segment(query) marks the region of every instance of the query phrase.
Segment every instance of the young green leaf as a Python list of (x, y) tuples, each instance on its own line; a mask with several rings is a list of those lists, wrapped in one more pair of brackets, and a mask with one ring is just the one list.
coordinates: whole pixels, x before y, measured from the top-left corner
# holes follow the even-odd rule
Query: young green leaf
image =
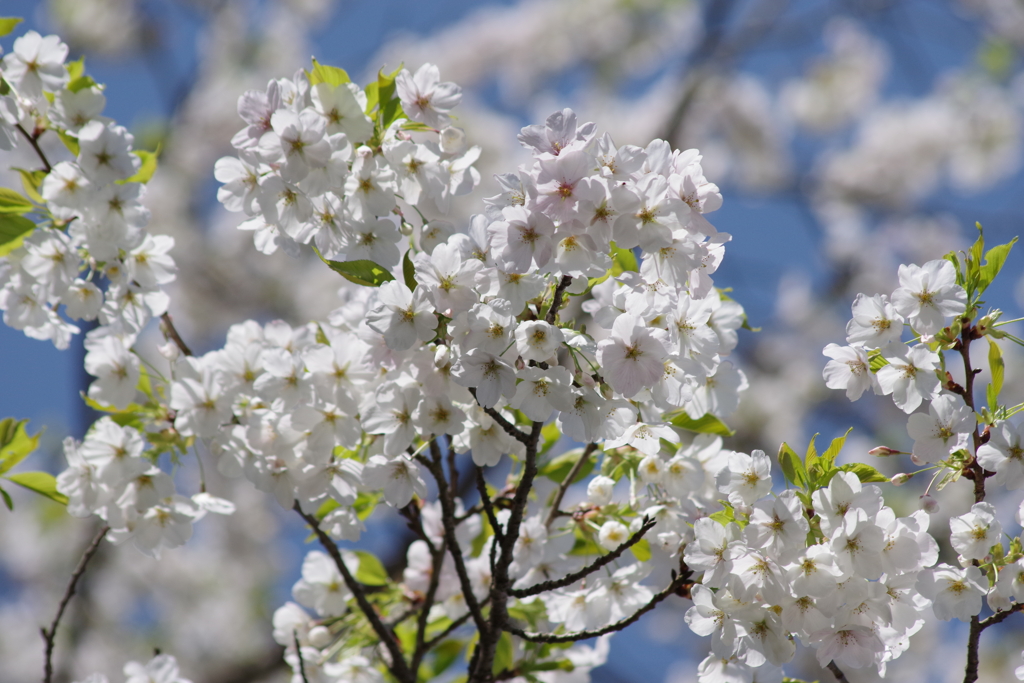
[(353, 577), (359, 582), (366, 585), (375, 586), (386, 585), (389, 579), (387, 573), (379, 559), (374, 555), (366, 551), (355, 550), (354, 553), (359, 559), (359, 566)]
[(3, 499), (5, 504), (9, 511), (13, 511), (13, 502), (8, 493), (2, 488), (0, 488), (0, 495)]
[(157, 169), (157, 160), (160, 150), (159, 145), (157, 150), (153, 152), (142, 150), (136, 150), (132, 152), (135, 155), (142, 161), (138, 171), (131, 177), (121, 180), (115, 181), (119, 184), (123, 184), (135, 182), (144, 184), (149, 182)]
[[(552, 459), (540, 468), (539, 474), (557, 483), (563, 482), (583, 453), (583, 449), (578, 448), (566, 452)], [(574, 479), (573, 484), (586, 476), (593, 470), (595, 458), (592, 454), (582, 466)]]
[(512, 669), (514, 661), (514, 649), (511, 634), (507, 632), (502, 632), (497, 644), (492, 669), (493, 674), (498, 674)]
[(787, 480), (796, 486), (802, 489), (807, 489), (809, 486), (809, 480), (807, 471), (802, 461), (792, 448), (787, 443), (783, 443), (780, 448), (778, 458), (780, 465)]
[(413, 292), (416, 288), (418, 283), (415, 278), (415, 268), (410, 257), (411, 250), (406, 252), (403, 257), (402, 266), (403, 276), (406, 286)]
[(978, 293), (983, 292), (991, 283), (1000, 272), (1013, 246), (1019, 238), (1015, 237), (1008, 243), (994, 247), (985, 253), (985, 263), (980, 268), (977, 289)]
[(650, 560), (651, 556), (650, 544), (646, 538), (642, 538), (637, 543), (630, 547), (630, 550), (637, 560), (643, 562)]
[(989, 344), (988, 359), (991, 377), (991, 382), (987, 388), (987, 401), (989, 409), (994, 412), (998, 406), (998, 396), (1003, 386), (1005, 365), (998, 344), (992, 339), (988, 339)]
[(837, 457), (845, 443), (846, 439), (852, 430), (851, 426), (843, 436), (833, 439), (829, 447), (821, 457), (824, 467), (827, 469), (832, 467)]
[(27, 212), (33, 210), (33, 204), (21, 194), (12, 189), (0, 187), (0, 214), (15, 214), (19, 215)]
[(17, 25), (23, 21), (23, 18), (13, 17), (0, 17), (0, 37), (8, 35), (14, 30)]
[(10, 250), (2, 251), (3, 247), (22, 239), (36, 227), (34, 222), (22, 216), (0, 213), (0, 255), (4, 255), (10, 251), (17, 247), (17, 245), (11, 246)]
[(315, 246), (314, 251), (322, 261), (335, 271), (353, 283), (365, 286), (378, 287), (384, 283), (395, 279), (393, 275), (383, 267), (369, 260), (361, 260), (341, 262), (325, 259)]
[(724, 422), (717, 417), (709, 413), (696, 420), (692, 419), (685, 411), (679, 410), (665, 415), (665, 420), (675, 426), (692, 432), (713, 434), (725, 437), (734, 435), (734, 431), (729, 428)]
[(857, 475), (859, 479), (862, 483), (879, 482), (885, 482), (890, 481), (890, 478), (882, 474), (872, 466), (862, 463), (851, 463), (838, 467), (838, 471), (852, 472)]
[(54, 476), (45, 472), (22, 472), (4, 476), (5, 478), (23, 487), (33, 491), (65, 506), (68, 501), (67, 497), (57, 491), (56, 486), (56, 480)]
[(26, 430), (27, 420), (16, 421), (12, 418), (7, 418), (0, 422), (0, 474), (6, 473), (30, 455), (38, 446), (42, 431), (35, 435), (29, 436)]
[(310, 86), (312, 86), (323, 83), (336, 87), (352, 81), (344, 69), (337, 67), (321, 64), (313, 57), (312, 62), (313, 67), (312, 71), (307, 73)]

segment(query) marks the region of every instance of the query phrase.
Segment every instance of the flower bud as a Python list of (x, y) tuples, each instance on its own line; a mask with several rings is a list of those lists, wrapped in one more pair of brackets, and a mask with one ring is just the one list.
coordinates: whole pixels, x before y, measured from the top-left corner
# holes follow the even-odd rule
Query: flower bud
[(318, 649), (322, 649), (330, 645), (333, 639), (329, 630), (324, 625), (318, 625), (309, 630), (308, 639), (310, 645)]
[(180, 355), (180, 348), (172, 341), (167, 341), (166, 343), (158, 346), (157, 349), (161, 356), (172, 362), (176, 361)]
[(630, 535), (626, 526), (620, 522), (615, 520), (611, 520), (604, 523), (601, 528), (599, 534), (598, 541), (601, 546), (607, 550), (614, 550), (625, 541), (628, 540)]
[(912, 462), (916, 465), (921, 466), (925, 464), (925, 461), (921, 459), (918, 455), (912, 453), (910, 458)]
[(934, 514), (939, 511), (940, 507), (937, 501), (928, 494), (920, 496), (920, 508), (929, 514)]
[(442, 151), (446, 154), (458, 154), (465, 150), (466, 146), (466, 134), (462, 129), (454, 127), (447, 127), (440, 131), (440, 136), (439, 145)]
[(879, 446), (868, 451), (868, 454), (879, 457), (886, 457), (902, 453), (901, 451), (890, 448), (886, 446)]
[(901, 486), (907, 482), (912, 478), (913, 474), (905, 473), (899, 473), (891, 478), (891, 483), (895, 486)]
[(592, 479), (588, 485), (587, 492), (588, 501), (595, 506), (603, 506), (609, 504), (612, 499), (612, 494), (615, 483), (611, 478), (603, 476), (597, 476)]
[(450, 349), (447, 345), (439, 344), (435, 350), (434, 361), (435, 368), (443, 368), (450, 363)]

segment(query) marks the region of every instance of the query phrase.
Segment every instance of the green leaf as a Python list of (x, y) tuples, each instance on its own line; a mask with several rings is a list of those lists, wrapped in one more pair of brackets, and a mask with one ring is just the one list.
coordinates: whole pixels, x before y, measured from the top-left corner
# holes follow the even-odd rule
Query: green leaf
[(845, 443), (846, 439), (853, 429), (851, 426), (843, 436), (833, 439), (829, 447), (821, 457), (824, 467), (826, 470), (832, 467), (837, 457)]
[[(552, 459), (540, 468), (539, 474), (559, 483), (563, 482), (583, 453), (583, 449), (578, 448), (566, 452)], [(593, 470), (595, 459), (593, 453), (580, 468), (572, 483), (578, 482)]]
[[(21, 240), (36, 227), (34, 222), (22, 216), (0, 213), (0, 255), (5, 255), (21, 244)], [(8, 245), (12, 245), (9, 249), (5, 250), (3, 248)]]
[(21, 177), (25, 193), (30, 199), (39, 204), (43, 204), (44, 200), (39, 192), (43, 180), (47, 174), (46, 171), (41, 170), (35, 171), (30, 171), (19, 168), (11, 168), (18, 171)]
[(65, 506), (68, 501), (67, 497), (57, 491), (55, 477), (49, 473), (32, 471), (34, 472), (24, 472), (7, 475), (5, 478), (23, 487), (33, 491)]
[(98, 85), (92, 77), (84, 74), (76, 78), (71, 79), (66, 87), (71, 92), (76, 93), (82, 90)]
[(6, 473), (21, 462), (37, 448), (42, 432), (29, 436), (26, 429), (28, 419), (16, 421), (12, 418), (7, 418), (0, 422), (0, 474)]
[(8, 188), (0, 187), (0, 214), (22, 214), (32, 210), (34, 206), (31, 202), (22, 195), (16, 191)]
[(875, 349), (868, 352), (869, 364), (870, 369), (873, 373), (877, 373), (879, 369), (889, 364), (889, 361), (881, 355), (881, 350)]
[(783, 443), (780, 448), (778, 456), (779, 462), (784, 474), (788, 480), (796, 486), (802, 489), (807, 489), (809, 485), (809, 480), (807, 471), (801, 459), (796, 453), (787, 443)]
[(988, 339), (989, 345), (988, 359), (991, 376), (991, 382), (987, 388), (987, 398), (988, 406), (991, 411), (995, 411), (998, 406), (998, 396), (1003, 386), (1005, 364), (1002, 358), (1000, 349), (997, 343), (993, 339)]
[(23, 21), (23, 18), (13, 17), (0, 17), (0, 37), (8, 35), (14, 30), (17, 25)]
[(417, 121), (407, 120), (400, 128), (405, 131), (426, 132), (431, 132), (435, 130), (427, 124)]
[(327, 264), (330, 268), (352, 282), (364, 286), (378, 287), (385, 282), (391, 281), (395, 279), (388, 270), (370, 260), (361, 260), (341, 262), (325, 259), (316, 247), (313, 247), (314, 251), (323, 262)]
[(379, 559), (374, 555), (366, 551), (357, 550), (352, 552), (359, 557), (359, 566), (357, 571), (354, 576), (357, 581), (363, 584), (373, 586), (386, 585), (389, 580), (387, 573)]
[(685, 411), (680, 410), (665, 414), (664, 419), (674, 426), (694, 432), (701, 433), (713, 434), (725, 437), (734, 435), (734, 431), (729, 428), (724, 422), (717, 417), (709, 413), (696, 420), (692, 419)]
[(617, 247), (612, 241), (611, 246), (611, 253), (613, 264), (611, 270), (612, 276), (617, 276), (626, 271), (638, 272), (639, 270), (635, 255), (631, 250), (624, 249)]
[(538, 455), (544, 456), (551, 448), (555, 446), (561, 437), (561, 432), (556, 423), (553, 421), (543, 427), (541, 431), (541, 447), (538, 452)]
[(643, 562), (650, 560), (651, 556), (650, 544), (646, 538), (643, 538), (629, 548), (638, 561)]
[(875, 468), (864, 463), (850, 463), (839, 467), (838, 471), (852, 472), (857, 475), (859, 479), (862, 483), (877, 482), (889, 482), (890, 478), (882, 474)]
[(492, 671), (495, 675), (512, 668), (514, 657), (514, 649), (511, 634), (503, 631), (497, 642)]
[(69, 80), (74, 80), (84, 75), (85, 71), (84, 56), (76, 60), (66, 63), (66, 67), (68, 71)]
[(308, 72), (309, 85), (312, 86), (323, 83), (336, 87), (351, 82), (350, 77), (344, 69), (337, 67), (321, 64), (313, 57), (312, 62), (313, 68), (311, 72)]
[(418, 283), (415, 278), (415, 268), (410, 257), (411, 250), (405, 253), (402, 263), (403, 276), (406, 286), (414, 292)]
[(709, 518), (718, 522), (724, 526), (736, 521), (733, 508), (730, 506), (726, 506), (725, 508), (709, 515)]
[(448, 639), (438, 644), (432, 651), (434, 653), (433, 666), (433, 676), (435, 677), (447, 670), (454, 662), (465, 645), (461, 640), (453, 639)]
[(142, 162), (138, 171), (131, 177), (121, 180), (115, 181), (119, 184), (124, 184), (136, 182), (144, 184), (148, 183), (157, 169), (157, 160), (160, 150), (159, 145), (157, 150), (153, 152), (142, 150), (136, 150), (131, 153), (139, 157)]
[(1008, 243), (994, 247), (985, 254), (985, 263), (981, 266), (977, 286), (977, 292), (981, 293), (987, 288), (999, 273), (1004, 265), (1011, 249), (1019, 238), (1015, 237)]
[(340, 503), (336, 500), (329, 497), (319, 507), (315, 513), (316, 520), (322, 520), (332, 511), (340, 506)]
[(816, 439), (820, 434), (816, 432), (811, 438), (807, 447), (804, 459), (805, 466), (809, 471), (812, 466), (818, 465), (820, 459), (817, 452), (815, 443)]
[(13, 502), (8, 493), (2, 488), (0, 488), (0, 495), (3, 499), (5, 504), (9, 511), (13, 511)]
[(69, 151), (76, 157), (80, 154), (80, 146), (76, 138), (61, 130), (56, 130), (58, 136)]

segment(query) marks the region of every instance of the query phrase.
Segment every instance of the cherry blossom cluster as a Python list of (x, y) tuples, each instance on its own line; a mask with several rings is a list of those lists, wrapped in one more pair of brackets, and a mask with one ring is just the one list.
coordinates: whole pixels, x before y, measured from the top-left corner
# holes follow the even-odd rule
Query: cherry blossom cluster
[[(177, 661), (172, 655), (160, 654), (145, 664), (133, 661), (125, 664), (123, 671), (125, 678), (125, 683), (192, 683), (180, 675)], [(109, 683), (109, 679), (104, 674), (92, 674), (84, 679), (81, 683)]]
[(112, 373), (138, 366), (127, 351), (148, 321), (165, 313), (169, 300), (161, 288), (175, 279), (175, 265), (168, 253), (175, 243), (171, 237), (151, 235), (145, 230), (150, 214), (143, 204), (145, 185), (156, 163), (152, 155), (133, 152), (133, 135), (101, 114), (106, 101), (101, 88), (82, 72), (82, 62), (65, 65), (68, 49), (56, 35), (43, 37), (31, 30), (14, 42), (13, 50), (2, 59), (3, 92), (0, 96), (0, 150), (28, 144), (35, 146), (41, 134), (52, 129), (64, 143), (68, 157), (39, 172), (22, 174), (29, 197), (17, 197), (15, 212), (31, 215), (12, 218), (13, 229), (7, 227), (0, 266), (0, 304), (6, 324), (39, 339), (50, 339), (59, 348), (65, 348), (79, 328), (68, 320), (99, 321), (99, 326), (88, 334), (88, 371), (106, 381)]
[[(850, 400), (857, 400), (870, 387), (876, 394), (891, 395), (897, 407), (909, 414), (907, 432), (913, 443), (909, 459), (922, 470), (895, 475), (892, 482), (900, 486), (919, 474), (932, 473), (931, 481), (921, 498), (923, 511), (936, 513), (940, 504), (929, 494), (963, 478), (973, 482), (974, 503), (968, 512), (950, 518), (950, 544), (958, 555), (958, 567), (943, 563), (920, 572), (916, 589), (931, 601), (935, 616), (942, 620), (958, 619), (971, 624), (973, 656), (969, 653), (967, 681), (977, 677), (977, 638), (973, 636), (1021, 608), (1014, 600), (1024, 597), (1024, 554), (1019, 536), (1005, 546), (1003, 530), (1011, 513), (986, 500), (992, 486), (1005, 486), (1010, 492), (1024, 488), (1024, 434), (1019, 414), (1024, 405), (1008, 406), (1002, 403), (1004, 363), (999, 341), (1024, 342), (1002, 328), (999, 309), (981, 313), (982, 295), (998, 274), (1016, 240), (987, 250), (981, 233), (969, 252), (918, 265), (902, 265), (899, 269), (899, 286), (891, 295), (857, 296), (852, 307), (853, 316), (847, 327), (847, 347), (830, 344), (823, 351), (830, 359), (823, 373), (828, 387), (845, 390)], [(976, 402), (974, 383), (981, 370), (971, 358), (971, 345), (983, 339), (987, 341), (988, 384), (984, 404)], [(883, 445), (871, 452), (885, 456), (902, 453)], [(994, 615), (980, 619), (985, 597)], [(1022, 524), (1022, 507), (1013, 511), (1016, 524)], [(1012, 495), (993, 498), (1002, 501), (1018, 499)], [(913, 339), (904, 343), (904, 330), (909, 331)]]
[[(440, 82), (437, 67), (427, 64), (413, 74), (403, 69), (373, 84), (377, 90), (364, 91), (351, 82), (342, 70), (317, 64), (310, 76), (300, 71), (294, 79), (271, 80), (265, 92), (248, 91), (239, 101), (238, 112), (248, 125), (232, 139), (239, 156), (222, 158), (216, 163), (215, 177), (224, 184), (217, 196), (227, 209), (250, 217), (238, 228), (253, 231), (256, 248), (267, 255), (280, 248), (292, 255), (299, 254), (299, 245), (313, 243), (324, 257), (351, 261), (368, 260), (390, 269), (398, 264), (400, 230), (412, 230), (398, 203), (415, 211), (417, 242), (431, 247), (455, 230), (445, 219), (453, 197), (471, 192), (481, 180), (473, 166), (481, 148), (467, 147), (462, 130), (452, 126), (451, 111), (461, 101), (461, 89), (451, 82)], [(403, 107), (373, 120), (367, 115), (369, 92), (378, 99), (389, 91), (397, 91)]]

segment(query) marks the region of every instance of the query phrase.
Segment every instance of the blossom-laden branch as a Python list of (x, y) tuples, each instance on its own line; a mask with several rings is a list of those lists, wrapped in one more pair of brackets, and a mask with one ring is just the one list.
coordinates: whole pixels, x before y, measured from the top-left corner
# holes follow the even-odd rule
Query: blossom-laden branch
[(590, 443), (585, 448), (581, 455), (565, 478), (560, 484), (558, 488), (545, 521), (545, 527), (549, 528), (557, 516), (561, 514), (559, 510), (561, 503), (568, 488), (575, 480), (584, 465), (588, 460), (590, 456), (598, 447), (596, 443)]
[[(486, 414), (494, 420), (504, 431), (517, 440), (526, 445), (529, 439), (529, 435), (525, 434), (518, 429), (503, 416), (491, 407), (485, 407), (481, 405)], [(477, 397), (476, 389), (471, 387), (469, 391), (479, 404)]]
[(88, 563), (98, 550), (103, 539), (110, 530), (109, 526), (104, 525), (89, 544), (83, 554), (70, 578), (53, 621), (48, 629), (44, 627), (40, 629), (45, 644), (44, 673), (43, 683), (51, 683), (53, 675), (52, 658), (56, 635), (59, 624), (68, 605), (75, 592), (78, 582), (84, 574)]
[(509, 595), (516, 598), (522, 598), (529, 597), (560, 588), (569, 586), (591, 574), (617, 559), (627, 550), (632, 547), (642, 539), (644, 535), (656, 525), (657, 521), (645, 516), (641, 527), (628, 539), (612, 551), (597, 558), (594, 562), (579, 570), (561, 578), (542, 582), (524, 589), (510, 589)]
[(548, 311), (544, 321), (550, 324), (554, 324), (557, 318), (557, 314), (563, 302), (564, 292), (572, 282), (572, 278), (567, 275), (562, 277), (555, 289), (551, 306)]
[(1024, 603), (1015, 603), (1009, 609), (999, 611), (987, 618), (980, 621), (980, 628), (982, 631), (1003, 621), (1013, 614), (1019, 612), (1024, 611)]
[(339, 549), (335, 542), (320, 528), (318, 520), (312, 515), (305, 513), (297, 502), (292, 507), (310, 526), (318, 538), (321, 544), (328, 552), (342, 576), (346, 586), (355, 598), (360, 609), (370, 624), (380, 641), (387, 649), (391, 660), (388, 664), (389, 671), (402, 683), (413, 683), (416, 679), (405, 660), (400, 647), (395, 637), (385, 626), (373, 606), (367, 598), (362, 586), (354, 578), (346, 565)]
[(689, 570), (685, 570), (680, 573), (673, 572), (673, 579), (666, 588), (652, 597), (645, 605), (628, 617), (603, 628), (562, 634), (549, 634), (525, 631), (512, 626), (507, 626), (505, 630), (512, 634), (530, 642), (549, 643), (569, 643), (596, 637), (621, 630), (629, 626), (670, 596), (691, 585)]

